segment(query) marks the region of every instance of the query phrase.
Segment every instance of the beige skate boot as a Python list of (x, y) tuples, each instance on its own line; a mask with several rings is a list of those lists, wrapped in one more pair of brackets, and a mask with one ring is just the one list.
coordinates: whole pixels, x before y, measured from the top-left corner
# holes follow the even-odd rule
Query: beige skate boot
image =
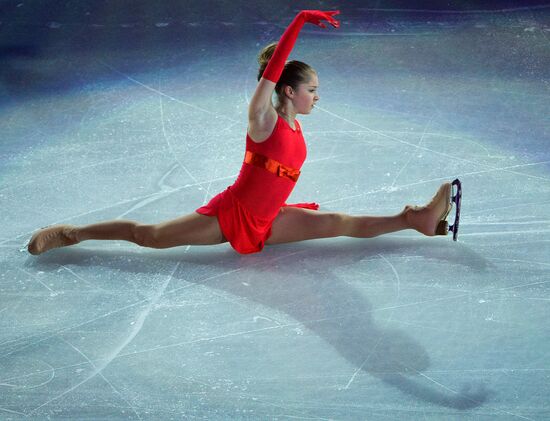
[(446, 219), (452, 208), (451, 199), (452, 187), (451, 183), (443, 183), (428, 205), (422, 207), (406, 205), (405, 212), (406, 219), (410, 226), (423, 234), (428, 236), (441, 235), (446, 235), (449, 231), (449, 226)]
[(54, 248), (62, 247), (76, 244), (79, 242), (76, 238), (74, 226), (70, 225), (57, 225), (42, 229), (33, 235), (28, 245), (28, 252), (34, 255), (38, 255)]

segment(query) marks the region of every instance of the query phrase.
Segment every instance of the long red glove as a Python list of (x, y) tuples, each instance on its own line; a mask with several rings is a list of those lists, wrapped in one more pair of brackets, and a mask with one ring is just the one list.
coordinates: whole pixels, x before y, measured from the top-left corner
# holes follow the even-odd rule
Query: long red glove
[(341, 13), (338, 10), (325, 12), (317, 10), (302, 10), (295, 18), (285, 31), (282, 36), (262, 76), (262, 77), (271, 81), (277, 83), (283, 71), (286, 60), (289, 56), (301, 29), (306, 22), (312, 23), (326, 29), (326, 26), (320, 20), (326, 20), (337, 29), (341, 24), (331, 16)]

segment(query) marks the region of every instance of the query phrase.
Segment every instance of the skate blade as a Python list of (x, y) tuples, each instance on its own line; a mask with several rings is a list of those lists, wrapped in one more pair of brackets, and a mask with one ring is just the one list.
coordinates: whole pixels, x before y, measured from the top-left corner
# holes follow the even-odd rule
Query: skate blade
[(456, 186), (456, 194), (452, 194), (452, 201), (455, 205), (455, 214), (454, 223), (448, 227), (449, 231), (453, 232), (453, 240), (457, 242), (459, 228), (461, 203), (462, 193), (461, 183), (459, 179), (455, 179), (452, 183), (453, 191)]

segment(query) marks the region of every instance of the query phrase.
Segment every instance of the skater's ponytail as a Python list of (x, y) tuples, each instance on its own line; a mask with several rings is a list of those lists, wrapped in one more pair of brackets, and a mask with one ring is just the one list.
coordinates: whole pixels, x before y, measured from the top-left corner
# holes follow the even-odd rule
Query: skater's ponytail
[[(305, 63), (300, 61), (293, 60), (286, 62), (283, 72), (276, 85), (275, 89), (280, 103), (282, 103), (281, 99), (284, 97), (284, 85), (288, 85), (297, 91), (298, 85), (302, 83), (308, 83), (312, 75), (317, 73), (312, 67)], [(278, 43), (274, 42), (264, 47), (260, 52), (258, 56), (259, 69), (257, 79), (259, 81), (265, 71), (266, 67), (276, 48)]]

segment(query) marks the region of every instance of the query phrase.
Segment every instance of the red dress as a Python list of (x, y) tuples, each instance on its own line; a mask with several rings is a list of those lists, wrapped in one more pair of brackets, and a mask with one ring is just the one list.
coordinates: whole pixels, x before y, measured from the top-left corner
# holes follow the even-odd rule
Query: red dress
[[(287, 199), (291, 193), (296, 183), (291, 177), (285, 176), (284, 171), (279, 174), (267, 170), (251, 163), (243, 162), (239, 175), (234, 184), (221, 193), (213, 197), (208, 204), (197, 209), (197, 213), (209, 216), (217, 216), (222, 233), (236, 251), (242, 254), (254, 253), (262, 250), (266, 240), (270, 237), (272, 224), (282, 207), (289, 206), (318, 210), (319, 205), (315, 203), (286, 204)], [(274, 130), (265, 142), (255, 143), (247, 133), (246, 140), (246, 151), (245, 158), (250, 153), (266, 157), (292, 169), (299, 170), (306, 158), (306, 146), (299, 123), (295, 120), (296, 130), (292, 129), (288, 123), (279, 115)]]

